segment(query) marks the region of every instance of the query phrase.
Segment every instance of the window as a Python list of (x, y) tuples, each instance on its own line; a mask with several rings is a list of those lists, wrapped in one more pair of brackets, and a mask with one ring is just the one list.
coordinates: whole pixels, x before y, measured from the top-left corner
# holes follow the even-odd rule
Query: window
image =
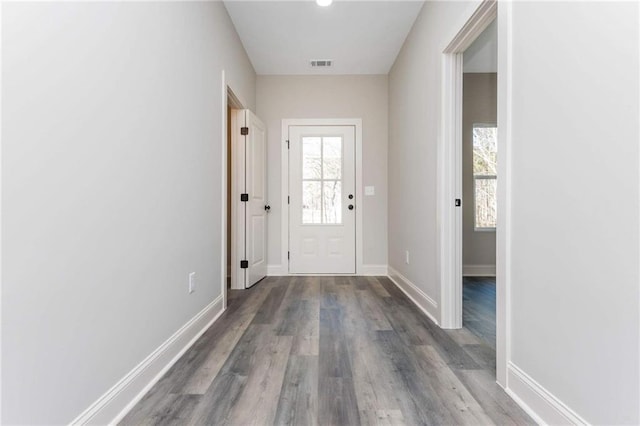
[(473, 129), (473, 161), (475, 225), (475, 230), (495, 230), (496, 226), (497, 208), (497, 203), (496, 199), (497, 191), (497, 126), (490, 124), (474, 124)]
[(342, 180), (342, 137), (327, 136), (325, 137), (302, 137), (302, 185), (303, 211), (302, 220), (303, 224), (342, 224), (342, 194), (341, 190)]

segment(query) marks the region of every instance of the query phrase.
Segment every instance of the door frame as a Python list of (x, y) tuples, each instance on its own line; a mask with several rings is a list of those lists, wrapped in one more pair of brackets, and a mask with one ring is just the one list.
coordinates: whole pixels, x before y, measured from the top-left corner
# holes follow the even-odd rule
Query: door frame
[(484, 0), (469, 19), (456, 33), (442, 53), (442, 100), (441, 132), (438, 144), (438, 196), (440, 221), (441, 225), (439, 242), (441, 291), (441, 327), (454, 329), (462, 328), (462, 206), (455, 206), (455, 199), (462, 200), (462, 158), (462, 117), (463, 95), (462, 91), (463, 75), (463, 53), (496, 17), (497, 5), (496, 0)]
[(289, 247), (289, 206), (287, 197), (289, 192), (289, 158), (288, 139), (290, 126), (353, 126), (355, 130), (355, 190), (356, 198), (355, 239), (356, 275), (361, 275), (363, 271), (363, 234), (362, 230), (364, 205), (362, 179), (362, 118), (337, 118), (333, 119), (282, 119), (281, 142), (281, 270), (279, 275), (306, 275), (304, 274), (290, 274), (289, 269), (288, 255)]
[[(227, 291), (227, 275), (231, 277), (232, 289), (234, 280), (239, 272), (239, 263), (237, 260), (237, 235), (232, 221), (231, 237), (231, 252), (227, 253), (227, 238), (229, 238), (227, 231), (227, 205), (228, 179), (227, 166), (230, 155), (233, 162), (233, 133), (232, 136), (232, 148), (230, 153), (227, 149), (227, 140), (229, 131), (227, 118), (227, 108), (230, 107), (232, 111), (237, 110), (244, 109), (243, 103), (238, 97), (227, 83), (226, 75), (224, 70), (221, 71), (221, 117), (222, 121), (221, 148), (220, 154), (221, 162), (221, 243), (221, 270), (220, 274), (221, 288), (221, 293), (223, 296), (223, 310), (226, 309), (228, 296)], [(237, 193), (236, 187), (237, 185), (235, 174), (231, 173), (231, 194)], [(237, 220), (238, 212), (232, 197), (231, 210), (231, 217)], [(231, 256), (230, 269), (228, 271), (227, 256)], [(232, 162), (232, 173), (234, 171)]]
[(462, 102), (463, 52), (469, 47), (494, 19), (498, 19), (498, 168), (497, 196), (498, 221), (496, 231), (496, 367), (497, 384), (507, 388), (507, 369), (510, 356), (510, 312), (509, 301), (511, 284), (510, 275), (510, 219), (511, 167), (510, 156), (512, 143), (510, 130), (511, 118), (511, 2), (498, 2), (494, 0), (483, 0), (468, 20), (455, 29), (449, 43), (443, 51), (442, 59), (441, 127), (438, 142), (438, 211), (439, 218), (438, 262), (441, 291), (440, 325), (444, 328), (462, 328), (462, 207), (455, 207), (455, 199), (462, 199)]
[(245, 124), (245, 110), (241, 108), (231, 108), (231, 162), (232, 166), (231, 177), (231, 217), (236, 220), (232, 224), (231, 230), (232, 234), (231, 241), (231, 289), (238, 290), (242, 290), (246, 288), (246, 271), (240, 268), (240, 261), (245, 258), (246, 242), (246, 215), (245, 206), (240, 198), (240, 194), (245, 192), (244, 184), (246, 164), (245, 163), (245, 137), (241, 135), (241, 129)]

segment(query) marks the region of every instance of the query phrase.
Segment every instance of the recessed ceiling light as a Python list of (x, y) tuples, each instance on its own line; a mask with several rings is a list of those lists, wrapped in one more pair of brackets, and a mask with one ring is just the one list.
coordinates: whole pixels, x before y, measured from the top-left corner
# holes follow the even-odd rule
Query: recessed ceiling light
[(333, 0), (316, 0), (317, 5), (322, 7), (326, 7), (330, 5), (331, 5)]

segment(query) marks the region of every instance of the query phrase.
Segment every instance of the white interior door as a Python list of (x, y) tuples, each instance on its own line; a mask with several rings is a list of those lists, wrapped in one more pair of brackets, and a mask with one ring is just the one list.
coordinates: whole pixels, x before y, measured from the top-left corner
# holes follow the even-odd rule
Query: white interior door
[(356, 230), (355, 226), (357, 202), (355, 188), (355, 126), (289, 126), (289, 272), (311, 274), (352, 274), (356, 272)]
[(245, 288), (249, 288), (267, 275), (267, 216), (268, 210), (267, 191), (266, 126), (249, 110), (244, 110), (244, 125), (241, 131), (243, 137), (244, 165), (240, 178), (244, 185), (241, 196), (241, 201), (244, 219), (243, 223), (244, 233), (244, 238), (239, 245), (244, 251), (240, 268), (244, 271), (244, 278)]

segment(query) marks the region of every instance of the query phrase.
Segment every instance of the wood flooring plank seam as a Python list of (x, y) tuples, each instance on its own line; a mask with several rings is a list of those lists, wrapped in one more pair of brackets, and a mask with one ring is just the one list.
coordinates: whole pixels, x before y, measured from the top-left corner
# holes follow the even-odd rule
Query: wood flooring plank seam
[(123, 425), (220, 425), (346, 425), (369, 424), (383, 425), (532, 424), (531, 420), (495, 382), (495, 351), (485, 339), (492, 325), (485, 320), (490, 315), (491, 295), (485, 281), (475, 281), (465, 296), (470, 300), (466, 315), (473, 329), (443, 330), (429, 320), (387, 277), (320, 277), (269, 277), (250, 289), (231, 292), (227, 311), (122, 420)]

